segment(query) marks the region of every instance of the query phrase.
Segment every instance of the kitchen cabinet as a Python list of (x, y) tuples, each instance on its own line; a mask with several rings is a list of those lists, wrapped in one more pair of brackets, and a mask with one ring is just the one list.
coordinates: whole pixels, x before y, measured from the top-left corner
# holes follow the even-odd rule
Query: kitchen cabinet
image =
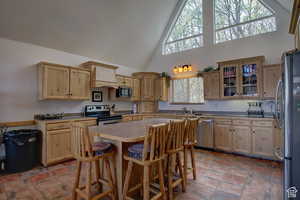
[(42, 132), (42, 164), (45, 166), (58, 163), (73, 158), (72, 151), (72, 147), (71, 140), (72, 136), (71, 129), (71, 122), (80, 122), (87, 126), (96, 126), (96, 118), (83, 119), (79, 117), (78, 119), (70, 120), (47, 120), (43, 121), (37, 120), (37, 126)]
[(86, 100), (90, 99), (90, 71), (74, 67), (70, 67), (62, 65), (50, 63), (42, 62), (38, 64), (38, 71), (39, 79), (38, 77), (39, 85), (39, 99), (42, 100), (50, 99), (73, 100)]
[(155, 80), (155, 96), (157, 101), (168, 101), (169, 99), (169, 84), (170, 84), (169, 80), (165, 77), (162, 77)]
[(218, 64), (220, 68), (220, 93), (222, 99), (257, 99), (262, 97), (262, 67), (264, 60), (264, 56), (260, 56), (256, 57), (246, 58), (241, 59), (228, 61), (220, 62)]
[(274, 99), (276, 94), (276, 87), (278, 82), (281, 78), (281, 65), (279, 64), (275, 64), (277, 65), (264, 65), (263, 68), (263, 97), (266, 99)]
[(215, 71), (213, 72), (209, 72), (203, 73), (204, 87), (204, 96), (205, 100), (213, 100), (220, 99), (220, 75), (219, 71)]
[(140, 80), (136, 78), (132, 78), (132, 92), (131, 101), (139, 101), (141, 98), (141, 91), (140, 84)]
[(139, 79), (141, 84), (141, 101), (155, 101), (155, 80), (159, 78), (159, 73), (151, 72), (137, 72), (139, 73), (134, 73), (133, 76), (134, 77)]
[(138, 107), (138, 112), (141, 113), (152, 113), (157, 112), (158, 106), (157, 107), (157, 102), (151, 101), (147, 102), (143, 101), (144, 102), (139, 102), (138, 106), (137, 109)]
[(215, 148), (220, 150), (227, 151), (231, 152), (232, 150), (232, 136), (231, 125), (227, 124), (221, 124), (217, 122), (216, 122), (214, 127), (215, 133), (214, 132), (215, 138)]
[(233, 126), (232, 130), (233, 134), (233, 150), (234, 152), (250, 154), (251, 152), (251, 128), (248, 126)]
[(131, 77), (129, 77), (121, 75), (116, 75), (116, 78), (118, 82), (119, 86), (124, 87), (132, 88), (133, 83), (132, 83), (133, 81)]
[(273, 129), (270, 127), (252, 127), (252, 146), (253, 152), (251, 152), (255, 155), (266, 157), (273, 157), (274, 155), (274, 141), (273, 136), (274, 138)]

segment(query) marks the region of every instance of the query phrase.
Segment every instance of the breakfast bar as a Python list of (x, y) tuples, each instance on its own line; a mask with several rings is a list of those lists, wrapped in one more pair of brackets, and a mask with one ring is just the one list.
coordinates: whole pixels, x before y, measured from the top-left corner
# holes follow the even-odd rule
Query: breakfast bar
[(117, 179), (117, 188), (119, 199), (122, 199), (122, 194), (123, 182), (127, 165), (122, 156), (126, 153), (129, 146), (135, 143), (138, 143), (143, 141), (147, 132), (149, 126), (156, 124), (164, 123), (168, 123), (171, 119), (156, 118), (154, 119), (150, 119), (138, 121), (132, 121), (102, 126), (95, 126), (89, 127), (89, 134), (94, 135), (100, 136), (104, 140), (113, 144), (114, 144), (117, 149), (115, 160), (116, 165), (115, 168), (115, 172)]

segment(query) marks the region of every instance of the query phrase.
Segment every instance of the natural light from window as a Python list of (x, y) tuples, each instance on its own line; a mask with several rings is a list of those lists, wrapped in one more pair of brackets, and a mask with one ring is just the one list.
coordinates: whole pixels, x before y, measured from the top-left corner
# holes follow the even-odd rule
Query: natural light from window
[(169, 54), (203, 46), (203, 28), (202, 5), (202, 0), (187, 0), (184, 5), (180, 13), (169, 34), (163, 46), (163, 55)]
[(194, 77), (192, 78), (176, 79), (172, 80), (172, 103), (204, 103), (204, 99), (203, 82), (203, 78), (201, 77)]
[(259, 0), (214, 0), (215, 18), (215, 43), (219, 43), (227, 41), (232, 40), (243, 38), (264, 33), (276, 31), (276, 20), (274, 15), (274, 11), (268, 7)]

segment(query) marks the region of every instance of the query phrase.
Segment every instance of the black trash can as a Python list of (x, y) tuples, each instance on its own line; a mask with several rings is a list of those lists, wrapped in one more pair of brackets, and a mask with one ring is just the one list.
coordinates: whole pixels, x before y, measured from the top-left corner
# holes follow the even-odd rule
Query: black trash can
[(36, 166), (40, 163), (40, 154), (41, 150), (40, 145), (40, 141), (41, 131), (37, 130), (29, 129), (22, 129), (10, 131), (5, 133), (4, 138), (6, 156), (5, 161), (5, 170), (10, 173), (21, 172), (31, 169)]

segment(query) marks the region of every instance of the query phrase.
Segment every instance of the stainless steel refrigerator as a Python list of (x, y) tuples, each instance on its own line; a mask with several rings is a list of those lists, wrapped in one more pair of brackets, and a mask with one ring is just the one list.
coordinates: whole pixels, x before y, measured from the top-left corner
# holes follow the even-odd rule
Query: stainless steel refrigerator
[(275, 152), (282, 160), (284, 164), (283, 175), (284, 173), (283, 182), (283, 199), (286, 200), (291, 199), (295, 199), (300, 200), (300, 51), (294, 51), (286, 53), (282, 56), (282, 79), (278, 82), (276, 96), (276, 113), (275, 115), (278, 123), (281, 127), (284, 140), (281, 150)]

